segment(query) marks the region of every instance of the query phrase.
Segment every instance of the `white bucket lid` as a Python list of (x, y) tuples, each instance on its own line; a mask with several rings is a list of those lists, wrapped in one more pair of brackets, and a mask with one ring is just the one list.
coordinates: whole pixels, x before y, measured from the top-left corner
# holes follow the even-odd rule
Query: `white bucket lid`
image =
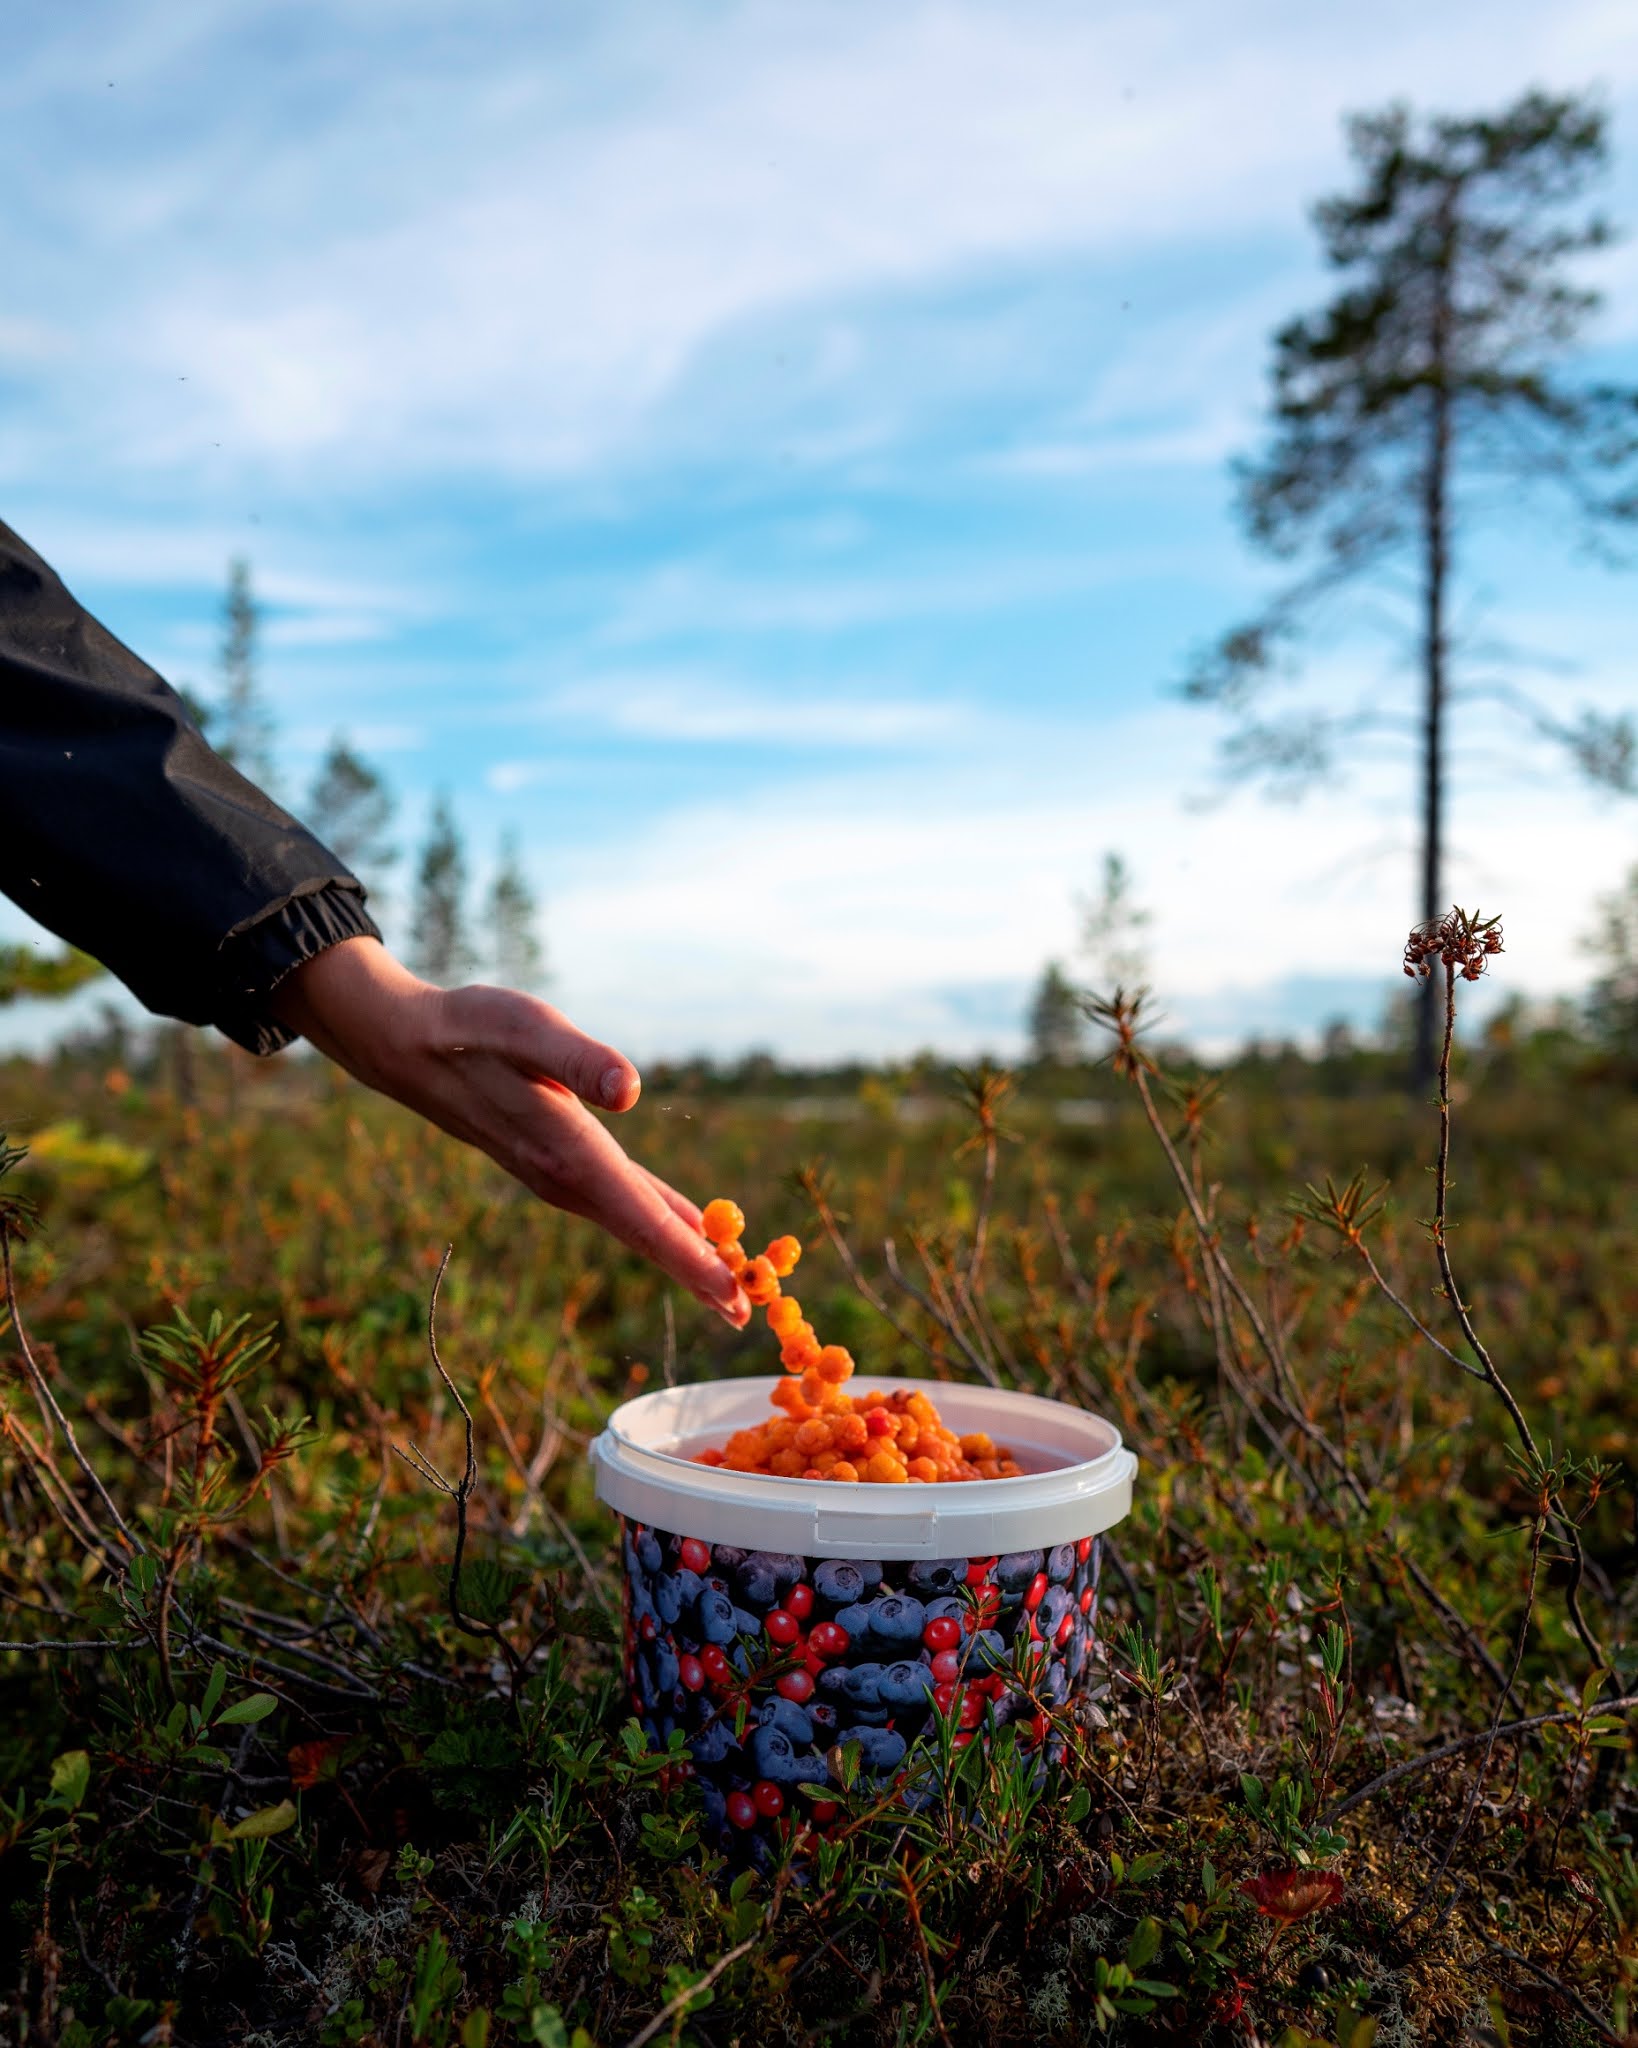
[(923, 1389), (934, 1396), (945, 1424), (959, 1434), (986, 1431), (1026, 1469), (1019, 1478), (890, 1486), (743, 1474), (699, 1464), (689, 1455), (769, 1417), (774, 1376), (715, 1381), (649, 1392), (618, 1407), (591, 1448), (598, 1497), (623, 1516), (674, 1534), (754, 1549), (823, 1558), (973, 1558), (1053, 1546), (1102, 1532), (1129, 1513), (1136, 1460), (1110, 1422), (1062, 1402), (978, 1385), (869, 1376), (860, 1385), (886, 1391)]

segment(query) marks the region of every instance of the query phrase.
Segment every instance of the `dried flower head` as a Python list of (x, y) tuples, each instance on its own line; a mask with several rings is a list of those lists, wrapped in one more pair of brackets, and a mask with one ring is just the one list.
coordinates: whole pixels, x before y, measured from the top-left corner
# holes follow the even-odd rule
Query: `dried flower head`
[(1437, 962), (1471, 982), (1481, 978), (1488, 958), (1503, 951), (1500, 915), (1487, 919), (1454, 908), (1439, 919), (1416, 926), (1411, 931), (1404, 951), (1404, 973), (1413, 980), (1427, 977)]
[(1239, 1889), (1257, 1905), (1259, 1912), (1277, 1921), (1281, 1930), (1317, 1911), (1338, 1904), (1344, 1893), (1344, 1881), (1337, 1872), (1299, 1866), (1267, 1871), (1242, 1883)]

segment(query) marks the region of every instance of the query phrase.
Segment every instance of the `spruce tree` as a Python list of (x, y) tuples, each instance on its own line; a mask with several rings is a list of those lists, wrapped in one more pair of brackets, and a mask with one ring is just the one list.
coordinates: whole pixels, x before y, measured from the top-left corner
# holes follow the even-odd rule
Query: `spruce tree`
[(468, 929), (466, 905), (466, 865), (463, 845), (448, 799), (442, 795), (436, 801), (419, 861), (411, 928), (411, 963), (425, 979), (446, 987), (464, 979), (476, 963)]
[(1105, 852), (1097, 894), (1080, 898), (1081, 950), (1091, 966), (1096, 994), (1108, 994), (1118, 987), (1132, 993), (1148, 979), (1146, 939), (1151, 914), (1137, 901), (1131, 872), (1123, 856), (1113, 850)]
[[(1564, 359), (1599, 297), (1576, 280), (1573, 260), (1606, 244), (1610, 229), (1579, 203), (1608, 157), (1604, 117), (1588, 98), (1529, 92), (1493, 117), (1414, 119), (1403, 106), (1353, 118), (1347, 131), (1357, 185), (1318, 204), (1313, 218), (1340, 289), (1319, 312), (1292, 320), (1273, 341), (1271, 445), (1239, 470), (1240, 508), (1252, 541), (1301, 570), (1264, 613), (1226, 635), (1198, 664), (1186, 691), (1232, 716), (1224, 766), (1294, 792), (1327, 773), (1366, 736), (1414, 734), (1420, 831), (1418, 915), (1430, 923), (1446, 910), (1447, 767), (1454, 674), (1467, 650), (1452, 633), (1452, 590), (1478, 519), (1481, 492), (1509, 518), (1536, 492), (1555, 493), (1571, 524), (1590, 534), (1638, 518), (1638, 392), (1563, 374)], [(1416, 701), (1395, 703), (1391, 686), (1307, 714), (1266, 704), (1273, 687), (1292, 678), (1303, 633), (1333, 613), (1337, 591), (1369, 580), (1391, 608), (1409, 582), (1416, 653)], [(1605, 788), (1633, 792), (1638, 742), (1630, 720), (1563, 712), (1512, 685), (1464, 676), (1461, 698), (1488, 697)], [(1422, 987), (1415, 1038), (1414, 1081), (1424, 1086), (1433, 1073), (1438, 977)]]
[(381, 774), (358, 755), (343, 734), (336, 734), (313, 782), (307, 805), (307, 819), (317, 835), (362, 882), (377, 903), (385, 896), (385, 873), (400, 855), (387, 836), (396, 804)]
[(546, 981), (544, 951), (539, 933), (539, 907), (521, 865), (516, 835), (508, 833), (502, 840), (500, 858), (485, 902), (484, 919), (491, 969), (499, 985), (530, 992), (538, 991)]
[(1031, 1001), (1028, 1022), (1031, 1059), (1037, 1063), (1058, 1066), (1075, 1064), (1083, 1055), (1083, 1014), (1080, 996), (1058, 962), (1050, 961), (1044, 970)]
[(252, 782), (265, 791), (271, 791), (276, 780), (273, 751), (274, 720), (261, 692), (259, 670), (259, 612), (252, 591), (249, 563), (241, 556), (230, 562), (220, 657), (221, 699), (212, 722), (218, 734), (216, 749)]

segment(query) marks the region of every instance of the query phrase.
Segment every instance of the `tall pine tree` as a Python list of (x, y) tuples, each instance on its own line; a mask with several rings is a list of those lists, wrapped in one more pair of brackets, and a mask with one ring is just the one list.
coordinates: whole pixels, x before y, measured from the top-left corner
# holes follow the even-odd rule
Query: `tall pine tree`
[[(1413, 119), (1402, 106), (1352, 119), (1348, 133), (1358, 184), (1314, 209), (1325, 256), (1341, 281), (1334, 299), (1275, 336), (1271, 445), (1239, 471), (1242, 516), (1254, 542), (1302, 565), (1296, 580), (1258, 617), (1228, 634), (1195, 668), (1188, 694), (1228, 711), (1235, 723), (1224, 750), (1227, 769), (1295, 790), (1326, 773), (1364, 735), (1415, 733), (1420, 830), (1418, 914), (1431, 922), (1447, 908), (1445, 862), (1448, 754), (1453, 674), (1466, 650), (1452, 635), (1452, 587), (1484, 493), (1510, 517), (1537, 486), (1556, 492), (1572, 523), (1591, 531), (1638, 518), (1638, 393), (1562, 374), (1564, 359), (1599, 297), (1575, 280), (1573, 260), (1606, 244), (1609, 228), (1579, 204), (1607, 157), (1604, 117), (1589, 100), (1530, 92), (1493, 117)], [(1291, 676), (1298, 642), (1341, 587), (1372, 578), (1390, 604), (1409, 581), (1417, 652), (1415, 702), (1394, 704), (1391, 689), (1373, 687), (1362, 701), (1304, 713), (1265, 704), (1270, 688)], [(1573, 716), (1514, 687), (1467, 676), (1462, 698), (1489, 697), (1604, 787), (1633, 792), (1638, 744), (1631, 721), (1584, 712)], [(1433, 1073), (1438, 977), (1429, 977), (1417, 1015), (1413, 1079), (1423, 1086)]]

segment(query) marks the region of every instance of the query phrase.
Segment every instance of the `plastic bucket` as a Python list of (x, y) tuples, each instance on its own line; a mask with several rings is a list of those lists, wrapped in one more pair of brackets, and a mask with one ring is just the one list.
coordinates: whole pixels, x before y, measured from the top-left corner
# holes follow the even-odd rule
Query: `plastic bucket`
[(879, 1784), (901, 1774), (947, 1715), (963, 1745), (1014, 1721), (1042, 1771), (1055, 1766), (1063, 1746), (1053, 1721), (1086, 1705), (1093, 1682), (1101, 1534), (1129, 1512), (1136, 1461), (1110, 1422), (1053, 1400), (959, 1383), (869, 1379), (871, 1388), (930, 1388), (946, 1424), (960, 1434), (985, 1430), (1025, 1468), (1020, 1478), (904, 1486), (861, 1485), (743, 1474), (693, 1463), (692, 1454), (767, 1416), (772, 1377), (662, 1389), (621, 1405), (591, 1448), (598, 1494), (623, 1520), (626, 1685), (649, 1742), (662, 1749), (680, 1728), (700, 1780), (709, 1832), (740, 1855), (761, 1862), (792, 1819), (826, 1823), (842, 1750), (856, 1743), (860, 1773)]

